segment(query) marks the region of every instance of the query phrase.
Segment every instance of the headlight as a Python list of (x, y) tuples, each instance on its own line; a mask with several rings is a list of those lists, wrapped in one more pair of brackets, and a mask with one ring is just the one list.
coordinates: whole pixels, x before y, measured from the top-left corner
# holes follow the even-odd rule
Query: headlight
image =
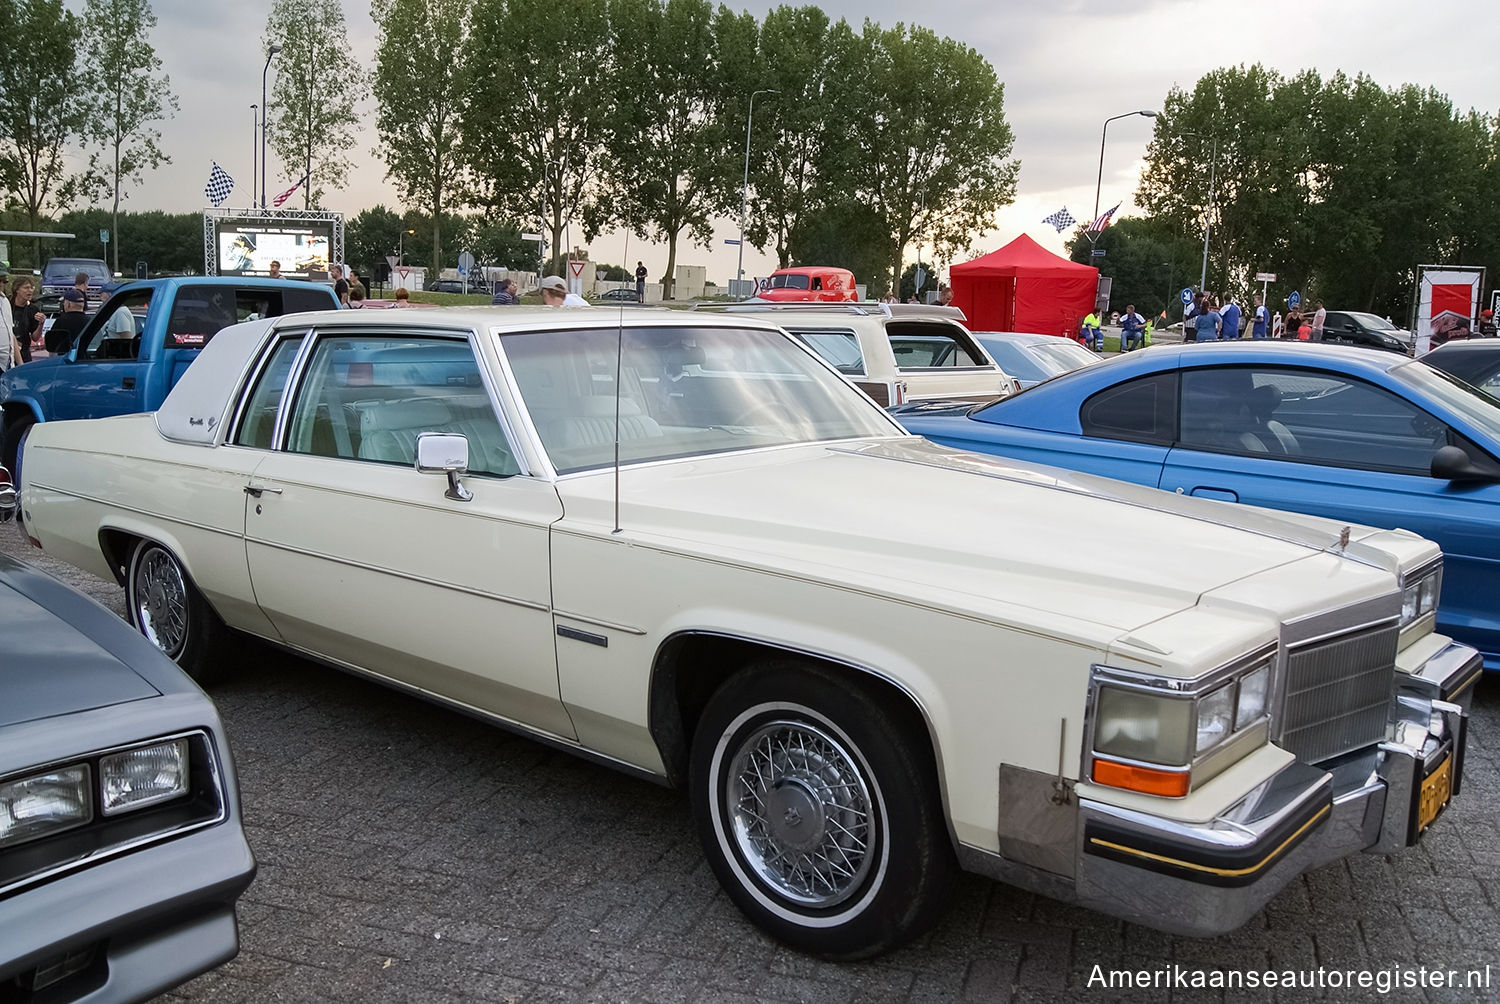
[(1096, 783), (1167, 797), (1182, 797), (1191, 789), (1194, 771), (1221, 769), (1228, 761), (1221, 757), (1206, 764), (1225, 745), (1257, 728), (1265, 736), (1275, 648), (1269, 648), (1191, 681), (1165, 678), (1095, 666), (1088, 776)]
[(87, 823), (92, 819), (93, 799), (88, 765), (77, 765), (0, 783), (0, 848), (45, 836)]
[(109, 816), (171, 799), (188, 792), (188, 744), (186, 738), (126, 751), (101, 758), (99, 764), (101, 780), (103, 815)]
[(1405, 629), (1426, 615), (1434, 612), (1437, 608), (1440, 591), (1442, 574), (1442, 568), (1440, 564), (1429, 572), (1414, 578), (1403, 585), (1400, 627)]

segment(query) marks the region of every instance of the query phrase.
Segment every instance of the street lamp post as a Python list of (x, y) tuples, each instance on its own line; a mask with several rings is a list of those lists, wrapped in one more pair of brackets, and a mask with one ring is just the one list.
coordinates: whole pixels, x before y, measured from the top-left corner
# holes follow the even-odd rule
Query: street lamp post
[[(260, 169), (261, 173), (260, 196), (260, 207), (263, 211), (267, 207), (266, 186), (266, 130), (265, 126), (269, 114), (263, 116), (261, 130), (261, 146)], [(274, 43), (269, 45), (263, 71), (261, 108), (268, 112), (268, 105), (266, 101), (267, 75), (270, 63), (275, 54), (281, 51), (281, 46)]]
[(398, 232), (398, 243), (397, 262), (398, 266), (404, 265), (404, 236), (408, 234), (415, 235), (415, 229), (404, 229)]
[(748, 198), (748, 176), (751, 142), (751, 131), (753, 120), (753, 111), (755, 99), (759, 94), (779, 94), (779, 89), (759, 89), (752, 92), (747, 119), (746, 148), (744, 166), (744, 178), (742, 188), (742, 206), (736, 279), (743, 280), (743, 248), (747, 218)]
[[(1211, 220), (1215, 189), (1218, 137), (1213, 137), (1210, 161), (1210, 185), (1207, 206), (1205, 210), (1205, 234), (1199, 285), (1198, 290), (1202, 292), (1206, 284), (1206, 270), (1211, 228)], [(1180, 137), (1188, 137), (1203, 138), (1201, 134), (1193, 131), (1187, 131), (1176, 134)]]
[(1110, 122), (1120, 119), (1135, 116), (1141, 116), (1151, 118), (1157, 117), (1158, 112), (1146, 110), (1138, 110), (1107, 118), (1104, 122), (1101, 138), (1101, 145), (1099, 163), (1098, 178), (1096, 182), (1096, 197), (1093, 220), (1097, 220), (1099, 215), (1100, 197), (1102, 186), (1102, 175), (1107, 129)]
[(259, 105), (252, 103), (252, 189), (252, 208), (256, 208), (256, 198), (255, 191), (258, 175), (258, 153)]

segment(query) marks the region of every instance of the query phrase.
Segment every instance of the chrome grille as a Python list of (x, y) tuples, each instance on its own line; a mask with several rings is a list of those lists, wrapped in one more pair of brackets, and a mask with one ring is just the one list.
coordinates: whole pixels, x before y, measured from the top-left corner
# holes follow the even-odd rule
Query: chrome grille
[(1377, 743), (1385, 738), (1393, 693), (1398, 626), (1394, 621), (1291, 647), (1287, 652), (1284, 689), (1279, 721), (1279, 744), (1305, 762), (1314, 763)]

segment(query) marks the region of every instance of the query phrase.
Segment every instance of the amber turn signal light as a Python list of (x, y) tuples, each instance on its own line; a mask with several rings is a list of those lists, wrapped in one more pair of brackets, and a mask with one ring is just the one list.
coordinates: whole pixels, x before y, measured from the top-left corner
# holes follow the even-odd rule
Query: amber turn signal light
[(1173, 771), (1120, 763), (1096, 758), (1093, 762), (1092, 776), (1095, 783), (1148, 794), (1169, 797), (1184, 797), (1190, 788), (1190, 773), (1186, 771)]

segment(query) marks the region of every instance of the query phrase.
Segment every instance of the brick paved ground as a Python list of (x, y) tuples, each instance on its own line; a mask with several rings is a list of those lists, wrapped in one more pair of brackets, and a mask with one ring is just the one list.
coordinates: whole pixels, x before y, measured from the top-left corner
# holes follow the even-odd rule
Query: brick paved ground
[[(721, 892), (702, 858), (684, 798), (328, 669), (257, 647), (245, 652), (234, 677), (211, 691), (226, 722), (241, 776), (245, 825), (262, 870), (239, 906), (243, 949), (236, 960), (169, 995), (182, 1001), (524, 1001), (775, 1002), (958, 1001), (1283, 1001), (1319, 996), (1302, 992), (1122, 991), (1087, 987), (1092, 968), (1272, 968), (1491, 967), (1491, 991), (1404, 991), (1379, 1000), (1500, 1000), (1500, 680), (1486, 680), (1476, 705), (1463, 794), (1417, 849), (1391, 857), (1360, 856), (1319, 870), (1286, 890), (1241, 932), (1209, 941), (1168, 936), (972, 877), (964, 878), (942, 925), (915, 945), (873, 963), (825, 964), (780, 947), (746, 923)], [(120, 610), (120, 590), (44, 558), (37, 562)], [(10, 526), (0, 526), (0, 550), (36, 559)], [(1333, 1001), (1376, 999), (1373, 993), (1340, 989), (1322, 996)]]

